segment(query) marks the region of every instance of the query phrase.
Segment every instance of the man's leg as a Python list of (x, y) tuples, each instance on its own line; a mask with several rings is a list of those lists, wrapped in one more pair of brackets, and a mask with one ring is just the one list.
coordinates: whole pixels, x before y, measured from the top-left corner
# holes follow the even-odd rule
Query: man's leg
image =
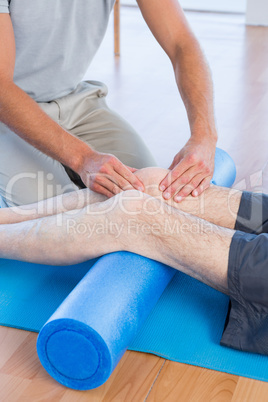
[(70, 192), (47, 199), (36, 203), (13, 207), (5, 208), (0, 208), (0, 224), (9, 224), (23, 222), (40, 218), (53, 215), (56, 215), (64, 212), (73, 216), (83, 208), (88, 205), (101, 202), (107, 200), (106, 196), (92, 191), (88, 189), (79, 190)]
[(163, 199), (162, 194), (158, 187), (160, 181), (164, 178), (168, 171), (167, 169), (157, 168), (140, 169), (135, 174), (139, 175), (140, 180), (144, 182), (146, 188), (146, 192), (158, 199), (163, 200), (173, 207), (201, 218), (220, 226), (255, 234), (268, 233), (268, 195), (243, 191), (212, 185), (207, 189), (198, 197), (188, 196), (182, 202), (178, 203), (171, 200), (167, 201)]
[[(145, 192), (150, 195), (170, 205), (175, 208), (199, 217), (223, 227), (234, 228), (241, 197), (241, 192), (237, 190), (213, 186), (208, 189), (199, 197), (188, 196), (184, 201), (178, 204), (171, 200), (167, 201), (163, 199), (162, 194), (159, 189), (159, 184), (163, 177), (167, 174), (168, 169), (156, 168), (144, 168), (135, 173), (145, 185)], [(6, 209), (0, 210), (0, 223), (13, 223), (33, 219), (44, 216), (52, 215), (71, 210), (80, 209), (89, 204), (103, 201), (107, 197), (93, 192), (88, 189), (85, 189), (62, 195), (34, 204)]]
[(188, 196), (182, 202), (178, 203), (171, 200), (167, 201), (163, 199), (162, 194), (158, 187), (160, 181), (164, 178), (168, 171), (167, 169), (156, 168), (140, 169), (135, 174), (139, 175), (140, 180), (144, 182), (146, 189), (145, 191), (158, 199), (163, 200), (173, 207), (204, 219), (217, 225), (253, 234), (268, 233), (268, 195), (243, 191), (212, 185), (207, 189), (198, 197)]
[[(108, 200), (77, 211), (74, 217), (64, 214), (57, 215), (20, 223), (0, 226), (0, 243), (1, 257), (48, 264), (68, 264), (80, 262), (111, 252), (119, 250), (127, 250), (163, 262), (192, 276), (222, 291), (227, 292), (227, 272), (229, 249), (234, 232), (225, 228), (218, 227), (201, 219), (174, 209), (150, 196), (134, 191), (129, 191), (120, 194)], [(104, 236), (102, 229), (108, 226)]]
[[(134, 241), (130, 246), (130, 250), (138, 253), (142, 252), (146, 256), (164, 262), (201, 281), (229, 295), (230, 299), (230, 307), (221, 341), (222, 345), (245, 351), (268, 355), (268, 236), (267, 232), (268, 210), (268, 196), (263, 194), (244, 193), (234, 192), (233, 208), (238, 212), (238, 218), (235, 219), (236, 213), (230, 213), (227, 201), (231, 190), (213, 187), (205, 192), (205, 205), (209, 208), (204, 210), (203, 215), (215, 222), (219, 221), (237, 229), (241, 228), (245, 231), (225, 229), (198, 218), (178, 211), (178, 221), (172, 207), (172, 215), (158, 214), (155, 221), (161, 223), (161, 228), (168, 226), (169, 232), (159, 233), (160, 238), (141, 236), (141, 243), (146, 244), (144, 252), (141, 245), (137, 249)], [(219, 205), (222, 209), (221, 213), (217, 216)], [(148, 213), (142, 219), (148, 220)], [(151, 230), (156, 230), (152, 224), (150, 224)], [(212, 201), (217, 199), (216, 206)], [(177, 236), (175, 228), (179, 228)]]
[[(187, 196), (181, 203), (177, 203), (172, 200), (167, 201), (163, 199), (162, 194), (158, 187), (160, 182), (167, 172), (167, 169), (157, 168), (147, 168), (137, 171), (136, 173), (145, 185), (145, 190), (148, 194), (166, 202), (175, 208), (199, 217), (217, 225), (256, 234), (268, 231), (268, 196), (266, 195), (242, 192), (238, 190), (215, 186), (212, 186), (203, 192), (201, 196), (197, 197)], [(45, 216), (82, 208), (86, 205), (105, 200), (105, 196), (92, 192), (88, 189), (82, 190), (58, 196), (36, 204), (16, 208), (0, 209), (0, 223), (14, 223)]]
[[(230, 244), (228, 255), (228, 264), (222, 266), (223, 270), (219, 271), (220, 261), (214, 261), (215, 265), (210, 266), (210, 271), (213, 275), (223, 273), (224, 286), (218, 288), (229, 295), (230, 299), (230, 307), (221, 341), (221, 345), (245, 351), (268, 355), (268, 239), (268, 195), (245, 192), (215, 186), (211, 186), (198, 198), (190, 196), (180, 203), (169, 202), (176, 208), (189, 212), (219, 225), (235, 229)], [(150, 169), (151, 173), (148, 177), (148, 171), (142, 170), (137, 173), (147, 184), (147, 191), (152, 194), (163, 199), (161, 194), (155, 184), (166, 175), (166, 171)], [(214, 231), (211, 240), (211, 245), (208, 249), (213, 257), (219, 251), (218, 258), (223, 252), (223, 258), (227, 258), (224, 252), (227, 248), (219, 244), (219, 250), (216, 245), (219, 241)], [(219, 276), (209, 281), (207, 270), (202, 272), (198, 266), (198, 275), (183, 271), (214, 287), (219, 283)], [(191, 251), (186, 249), (190, 256), (194, 255), (194, 243)], [(205, 254), (201, 249), (200, 261), (201, 265)], [(186, 239), (190, 241), (194, 238), (190, 235)], [(194, 263), (191, 268), (196, 269)], [(153, 251), (157, 253), (159, 249)], [(225, 285), (228, 289), (224, 290)]]

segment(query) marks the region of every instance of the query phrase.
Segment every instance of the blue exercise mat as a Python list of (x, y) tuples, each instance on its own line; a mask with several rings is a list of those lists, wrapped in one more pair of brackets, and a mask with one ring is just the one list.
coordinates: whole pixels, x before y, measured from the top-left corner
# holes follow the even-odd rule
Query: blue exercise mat
[(220, 342), (229, 305), (229, 298), (225, 295), (194, 279), (182, 273), (178, 272), (167, 287), (137, 336), (129, 348), (131, 350), (152, 353), (170, 360), (193, 365), (263, 381), (268, 381), (268, 357), (256, 354), (243, 352), (220, 346)]
[[(167, 287), (128, 349), (155, 354), (171, 360), (225, 372), (268, 382), (268, 357), (264, 356), (237, 351), (219, 345), (228, 307), (228, 297), (188, 276), (178, 272)], [(88, 271), (95, 261), (67, 267), (42, 266), (35, 264), (5, 260), (0, 260), (0, 325), (8, 326), (38, 332), (60, 304)]]

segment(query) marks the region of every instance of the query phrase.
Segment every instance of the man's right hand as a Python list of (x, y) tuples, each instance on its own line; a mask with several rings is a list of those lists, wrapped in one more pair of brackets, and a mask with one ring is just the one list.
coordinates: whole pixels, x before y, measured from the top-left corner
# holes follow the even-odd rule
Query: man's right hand
[(144, 184), (133, 174), (137, 169), (126, 166), (117, 158), (113, 154), (101, 153), (93, 151), (89, 156), (85, 158), (82, 166), (77, 172), (86, 186), (95, 192), (106, 195), (109, 198), (125, 190), (134, 189), (141, 191), (144, 191)]

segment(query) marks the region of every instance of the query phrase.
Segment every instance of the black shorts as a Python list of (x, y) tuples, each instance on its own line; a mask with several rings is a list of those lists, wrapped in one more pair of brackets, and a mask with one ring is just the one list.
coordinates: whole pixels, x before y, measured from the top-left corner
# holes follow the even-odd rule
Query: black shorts
[(221, 345), (245, 351), (268, 355), (268, 196), (264, 194), (256, 194), (244, 192), (242, 196), (235, 228), (236, 231), (232, 239), (230, 248), (228, 268), (228, 284), (230, 300), (229, 312), (226, 320), (225, 327), (221, 341)]

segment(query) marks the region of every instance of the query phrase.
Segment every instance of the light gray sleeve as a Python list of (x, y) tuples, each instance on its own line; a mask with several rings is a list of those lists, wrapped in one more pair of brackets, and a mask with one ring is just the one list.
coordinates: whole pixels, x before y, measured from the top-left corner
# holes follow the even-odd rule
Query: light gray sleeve
[(9, 1), (7, 0), (0, 0), (0, 13), (9, 13)]

